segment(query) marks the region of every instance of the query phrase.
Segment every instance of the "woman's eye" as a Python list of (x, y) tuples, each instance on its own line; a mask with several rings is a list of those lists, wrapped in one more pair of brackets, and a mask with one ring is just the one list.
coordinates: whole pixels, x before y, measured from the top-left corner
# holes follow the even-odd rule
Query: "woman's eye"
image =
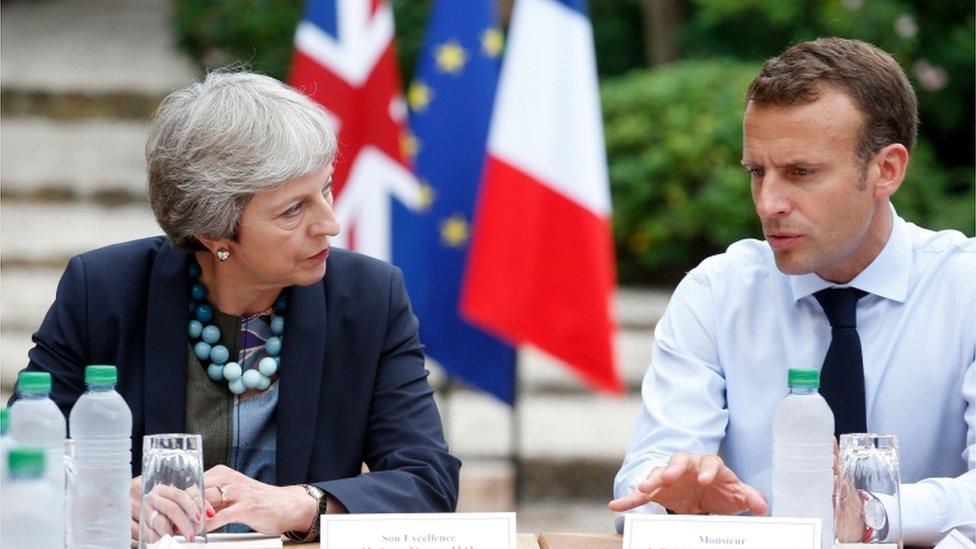
[(290, 207), (281, 214), (286, 217), (293, 217), (298, 214), (301, 210), (301, 203), (297, 203)]

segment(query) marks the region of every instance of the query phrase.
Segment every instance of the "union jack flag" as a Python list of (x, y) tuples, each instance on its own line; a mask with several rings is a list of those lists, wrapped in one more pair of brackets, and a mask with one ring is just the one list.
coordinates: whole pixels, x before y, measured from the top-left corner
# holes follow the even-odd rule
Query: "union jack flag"
[(334, 170), (335, 213), (344, 231), (333, 241), (337, 246), (353, 249), (387, 261), (391, 260), (391, 196), (413, 211), (422, 208), (425, 200), (423, 190), (410, 169), (414, 141), (407, 130), (407, 108), (401, 92), (394, 42), (394, 19), (391, 7), (385, 0), (309, 0), (305, 15), (296, 30), (294, 56), (288, 83), (307, 94), (330, 113), (339, 138), (339, 151)]

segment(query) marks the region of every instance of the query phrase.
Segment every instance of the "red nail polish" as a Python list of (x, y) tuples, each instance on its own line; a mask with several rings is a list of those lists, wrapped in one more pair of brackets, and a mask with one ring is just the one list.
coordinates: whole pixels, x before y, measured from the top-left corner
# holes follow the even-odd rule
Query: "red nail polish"
[(209, 508), (206, 512), (206, 515), (208, 519), (213, 518), (213, 517), (215, 514), (214, 510), (210, 509)]

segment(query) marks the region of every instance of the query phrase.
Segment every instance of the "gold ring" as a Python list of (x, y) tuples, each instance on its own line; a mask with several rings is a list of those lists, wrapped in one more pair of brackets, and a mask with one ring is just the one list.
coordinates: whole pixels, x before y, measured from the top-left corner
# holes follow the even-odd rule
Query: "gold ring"
[(219, 485), (216, 487), (220, 495), (220, 505), (223, 506), (226, 504), (227, 498), (227, 493), (226, 489), (223, 485)]

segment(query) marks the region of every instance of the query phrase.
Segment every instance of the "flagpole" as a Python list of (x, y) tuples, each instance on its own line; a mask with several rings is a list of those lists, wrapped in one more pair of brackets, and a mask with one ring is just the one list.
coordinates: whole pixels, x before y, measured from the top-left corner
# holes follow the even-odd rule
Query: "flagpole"
[(453, 429), (452, 414), (451, 410), (455, 407), (451, 401), (453, 399), (455, 386), (454, 379), (443, 366), (439, 366), (445, 375), (443, 383), (439, 390), (441, 395), (442, 408), (441, 412), (442, 418), (442, 423), (445, 427), (446, 437), (453, 438)]
[(516, 365), (514, 379), (514, 384), (513, 399), (511, 409), (511, 438), (509, 459), (513, 467), (514, 483), (514, 502), (517, 509), (524, 502), (524, 482), (523, 465), (521, 457), (521, 437), (522, 427), (521, 416), (519, 408), (520, 394), (520, 385), (519, 377), (518, 356), (521, 354), (521, 350), (516, 350)]

